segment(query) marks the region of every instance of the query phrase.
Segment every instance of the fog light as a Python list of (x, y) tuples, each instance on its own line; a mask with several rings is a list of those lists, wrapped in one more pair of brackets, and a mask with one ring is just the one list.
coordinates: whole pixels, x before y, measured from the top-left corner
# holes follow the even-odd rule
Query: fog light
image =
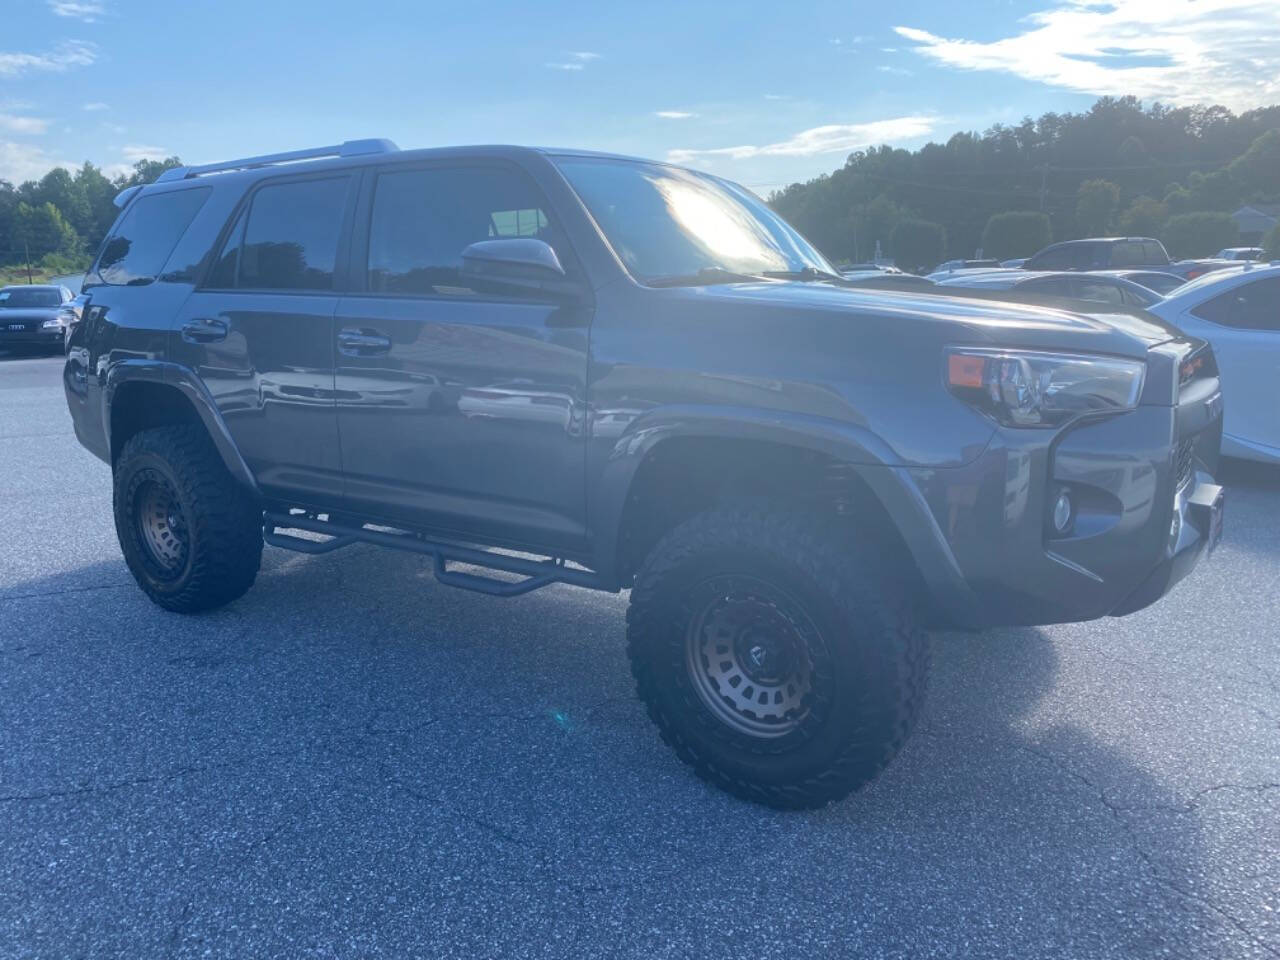
[(1068, 530), (1072, 519), (1073, 507), (1069, 492), (1065, 489), (1060, 490), (1053, 507), (1052, 516), (1053, 527), (1057, 533), (1062, 534)]
[(1175, 508), (1172, 517), (1169, 538), (1170, 549), (1175, 549), (1181, 532), (1182, 520), (1180, 512)]

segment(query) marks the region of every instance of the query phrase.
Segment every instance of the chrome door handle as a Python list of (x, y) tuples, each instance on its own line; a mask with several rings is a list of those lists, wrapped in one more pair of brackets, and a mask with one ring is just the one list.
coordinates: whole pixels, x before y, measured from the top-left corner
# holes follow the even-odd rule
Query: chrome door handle
[(343, 328), (338, 335), (338, 341), (339, 351), (345, 355), (358, 357), (384, 354), (390, 351), (392, 344), (391, 338), (375, 330), (364, 328)]
[(210, 343), (224, 340), (229, 332), (229, 326), (227, 322), (219, 318), (201, 318), (187, 323), (181, 329), (181, 335), (184, 340), (191, 343)]

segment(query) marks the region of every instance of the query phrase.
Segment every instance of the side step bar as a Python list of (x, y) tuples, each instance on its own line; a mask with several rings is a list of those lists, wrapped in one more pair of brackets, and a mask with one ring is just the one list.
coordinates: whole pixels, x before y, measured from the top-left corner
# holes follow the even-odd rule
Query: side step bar
[[(345, 526), (304, 513), (284, 513), (268, 511), (264, 516), (263, 536), (266, 543), (285, 549), (311, 554), (324, 554), (361, 542), (433, 556), (435, 577), (441, 584), (495, 596), (517, 596), (557, 582), (598, 590), (617, 591), (604, 585), (595, 572), (566, 566), (562, 558), (536, 560), (430, 539), (407, 532), (378, 528)], [(523, 576), (520, 581), (509, 581), (448, 569), (450, 561)], [(328, 536), (327, 540), (314, 540), (282, 532), (282, 530), (302, 530)]]

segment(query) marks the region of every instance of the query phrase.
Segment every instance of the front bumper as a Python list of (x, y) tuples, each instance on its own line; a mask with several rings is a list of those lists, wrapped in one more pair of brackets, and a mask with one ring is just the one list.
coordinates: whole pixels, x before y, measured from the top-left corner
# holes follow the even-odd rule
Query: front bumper
[[(1109, 419), (1079, 423), (1052, 437), (1036, 431), (1000, 430), (984, 453), (966, 467), (909, 471), (970, 595), (964, 615), (950, 617), (944, 608), (939, 619), (967, 626), (1041, 625), (1132, 613), (1154, 602), (1194, 569), (1213, 536), (1214, 503), (1222, 491), (1213, 481), (1221, 446), (1221, 402), (1216, 375), (1186, 390), (1175, 405), (1150, 404)], [(1052, 502), (1066, 488), (1075, 507), (1071, 526), (1065, 535), (1056, 534), (1049, 521)]]
[(63, 348), (65, 336), (65, 328), (60, 327), (55, 330), (30, 329), (18, 331), (10, 331), (0, 327), (0, 349), (10, 346), (38, 346)]

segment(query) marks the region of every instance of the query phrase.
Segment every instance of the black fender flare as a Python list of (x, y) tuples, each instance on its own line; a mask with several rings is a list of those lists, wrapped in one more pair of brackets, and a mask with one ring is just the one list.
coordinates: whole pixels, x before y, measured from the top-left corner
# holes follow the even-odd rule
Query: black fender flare
[(176, 390), (186, 398), (198, 415), (219, 455), (234, 479), (243, 485), (256, 497), (260, 497), (259, 488), (231, 435), (210, 392), (193, 369), (178, 363), (144, 358), (126, 358), (113, 363), (107, 372), (101, 393), (102, 421), (108, 449), (114, 455), (111, 433), (111, 408), (116, 392), (126, 384), (141, 382), (163, 385)]
[(821, 453), (848, 465), (867, 484), (897, 527), (940, 611), (951, 624), (973, 628), (981, 624), (977, 598), (965, 579), (948, 542), (916, 482), (911, 468), (902, 463), (890, 446), (866, 427), (853, 423), (771, 410), (726, 406), (672, 405), (656, 409), (637, 418), (614, 444), (595, 484), (589, 484), (589, 516), (595, 568), (605, 582), (624, 589), (618, 564), (619, 535), (632, 484), (641, 464), (664, 442), (674, 438), (738, 439), (764, 441)]

